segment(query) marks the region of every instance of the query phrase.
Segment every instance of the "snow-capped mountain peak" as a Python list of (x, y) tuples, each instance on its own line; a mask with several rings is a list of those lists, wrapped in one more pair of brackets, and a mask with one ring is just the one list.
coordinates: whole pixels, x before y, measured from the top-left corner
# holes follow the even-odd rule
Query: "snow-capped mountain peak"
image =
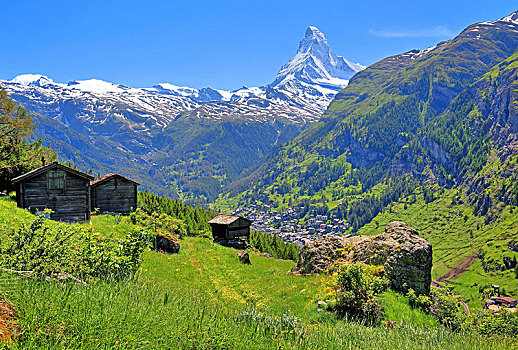
[(308, 52), (314, 47), (326, 47), (329, 49), (326, 37), (317, 28), (313, 26), (309, 26), (305, 33), (304, 39), (300, 41), (299, 46), (298, 52)]
[(178, 86), (173, 84), (167, 83), (160, 83), (156, 85), (151, 89), (155, 89), (158, 93), (169, 95), (181, 96), (187, 97), (194, 98), (198, 97), (198, 90), (194, 88), (182, 86)]
[[(301, 125), (316, 121), (327, 107), (337, 92), (347, 85), (349, 78), (364, 67), (356, 65), (337, 55), (330, 49), (326, 37), (316, 27), (310, 26), (305, 32), (295, 56), (281, 68), (274, 82), (268, 86), (250, 87), (244, 86), (235, 90), (221, 90), (208, 87), (200, 89), (166, 83), (161, 83), (148, 88), (134, 88), (97, 79), (81, 80), (74, 80), (68, 83), (56, 83), (48, 77), (37, 74), (20, 75), (11, 81), (0, 81), (0, 87), (5, 88), (10, 95), (33, 111), (53, 118), (67, 126), (75, 127), (78, 132), (96, 133), (122, 141), (125, 148), (143, 151), (142, 146), (133, 136), (146, 137), (163, 129), (180, 115), (186, 113), (197, 118), (220, 120), (224, 118), (231, 120), (237, 119), (268, 123), (279, 121), (296, 125)], [(126, 134), (120, 132), (121, 128), (135, 132)]]
[(343, 57), (335, 54), (329, 47), (326, 37), (315, 26), (309, 26), (306, 31), (304, 38), (300, 41), (298, 50), (295, 56), (281, 68), (275, 80), (269, 87), (284, 88), (287, 90), (293, 90), (297, 85), (299, 90), (301, 85), (308, 85), (324, 93), (321, 88), (327, 89), (331, 93), (335, 93), (343, 88), (348, 84), (348, 80), (356, 73), (366, 67), (352, 63)]
[(89, 79), (87, 80), (75, 80), (68, 83), (68, 87), (79, 90), (87, 92), (98, 93), (121, 93), (129, 90), (133, 88), (120, 84), (115, 84), (101, 80), (97, 79)]
[(502, 21), (509, 22), (516, 24), (518, 24), (518, 11), (516, 11), (514, 12), (503, 18), (502, 17)]
[(21, 84), (27, 86), (42, 86), (54, 83), (52, 79), (46, 76), (39, 74), (21, 74), (23, 75), (18, 75), (18, 76), (11, 80), (11, 82)]

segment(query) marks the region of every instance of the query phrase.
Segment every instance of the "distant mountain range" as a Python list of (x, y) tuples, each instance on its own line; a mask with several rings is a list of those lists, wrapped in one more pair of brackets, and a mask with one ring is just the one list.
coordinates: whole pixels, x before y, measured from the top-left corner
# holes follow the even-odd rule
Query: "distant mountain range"
[[(42, 137), (45, 143), (57, 150), (62, 158), (98, 172), (114, 171), (125, 172), (135, 177), (147, 187), (162, 193), (186, 192), (186, 197), (213, 198), (220, 190), (221, 186), (239, 177), (251, 167), (257, 166), (278, 143), (292, 138), (307, 125), (319, 119), (336, 93), (346, 86), (350, 78), (365, 67), (352, 63), (331, 51), (324, 35), (315, 27), (309, 26), (294, 58), (282, 67), (273, 83), (259, 87), (245, 87), (232, 91), (209, 88), (197, 89), (164, 83), (148, 88), (135, 88), (94, 79), (81, 81), (72, 81), (67, 84), (56, 83), (46, 76), (34, 74), (21, 75), (10, 81), (0, 81), (0, 86), (8, 91), (11, 97), (25, 106), (35, 115), (36, 137)], [(116, 156), (98, 156), (109, 151)]]

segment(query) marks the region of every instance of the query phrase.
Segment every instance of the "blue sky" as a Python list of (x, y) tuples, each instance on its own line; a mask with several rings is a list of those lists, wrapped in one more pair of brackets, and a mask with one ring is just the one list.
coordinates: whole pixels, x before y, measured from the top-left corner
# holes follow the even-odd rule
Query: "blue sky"
[(352, 61), (367, 65), (388, 56), (417, 48), (425, 48), (454, 36), (467, 26), (475, 22), (500, 18), (518, 9), (516, 1), (499, 0), (371, 1), (367, 0), (315, 1), (268, 0), (256, 1), (134, 1), (128, 0), (48, 1), (3, 0), (1, 4), (3, 33), (0, 48), (0, 79), (11, 79), (21, 73), (41, 73), (61, 83), (76, 79), (96, 78), (137, 87), (151, 86), (159, 81), (200, 88), (207, 86), (224, 89), (236, 89), (243, 85), (252, 86), (267, 84), (273, 80), (279, 68), (294, 55), (308, 25), (315, 25), (325, 34), (332, 50)]

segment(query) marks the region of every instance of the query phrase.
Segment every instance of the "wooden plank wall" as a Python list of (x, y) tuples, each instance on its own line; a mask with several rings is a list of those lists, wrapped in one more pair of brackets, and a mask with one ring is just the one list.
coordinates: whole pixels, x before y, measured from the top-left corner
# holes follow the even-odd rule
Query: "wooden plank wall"
[(89, 200), (89, 180), (67, 172), (65, 180), (65, 189), (51, 190), (47, 189), (46, 173), (30, 178), (20, 183), (21, 201), (20, 203), (23, 208), (36, 207), (40, 209), (44, 208), (48, 208), (54, 211), (51, 217), (56, 220), (74, 222), (82, 222), (90, 219)]
[(228, 234), (229, 238), (234, 238), (238, 237), (249, 236), (250, 235), (250, 231), (249, 227), (245, 227), (247, 228), (231, 229), (229, 229)]
[(136, 185), (133, 183), (117, 177), (113, 177), (108, 180), (93, 187), (92, 190), (92, 204), (93, 208), (98, 208), (102, 212), (129, 213), (132, 209), (135, 210), (137, 205), (136, 190)]
[(239, 228), (250, 227), (251, 223), (248, 221), (240, 217), (238, 220), (236, 220), (229, 225), (229, 227), (230, 229), (235, 228)]
[(216, 224), (211, 224), (213, 238), (215, 239), (217, 238), (224, 239), (228, 239), (227, 234), (227, 227), (226, 225)]

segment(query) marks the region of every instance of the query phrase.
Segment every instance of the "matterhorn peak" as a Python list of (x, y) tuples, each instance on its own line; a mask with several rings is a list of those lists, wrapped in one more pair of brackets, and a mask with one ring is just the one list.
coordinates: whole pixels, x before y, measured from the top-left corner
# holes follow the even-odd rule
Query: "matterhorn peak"
[(305, 34), (304, 39), (300, 41), (298, 52), (305, 53), (317, 49), (321, 51), (329, 51), (329, 48), (327, 40), (323, 33), (319, 31), (315, 26), (309, 26), (306, 30)]
[(295, 56), (281, 68), (275, 80), (269, 87), (283, 87), (288, 89), (287, 85), (291, 86), (296, 85), (305, 84), (314, 87), (320, 91), (324, 91), (318, 87), (324, 88), (326, 93), (333, 94), (345, 87), (348, 83), (348, 80), (357, 72), (365, 68), (361, 65), (352, 63), (341, 56), (336, 55), (330, 48), (324, 34), (314, 26), (309, 26), (305, 32), (304, 38), (300, 41), (299, 48)]
[(304, 40), (318, 41), (327, 43), (327, 40), (324, 34), (317, 28), (313, 26), (309, 26), (306, 30)]

